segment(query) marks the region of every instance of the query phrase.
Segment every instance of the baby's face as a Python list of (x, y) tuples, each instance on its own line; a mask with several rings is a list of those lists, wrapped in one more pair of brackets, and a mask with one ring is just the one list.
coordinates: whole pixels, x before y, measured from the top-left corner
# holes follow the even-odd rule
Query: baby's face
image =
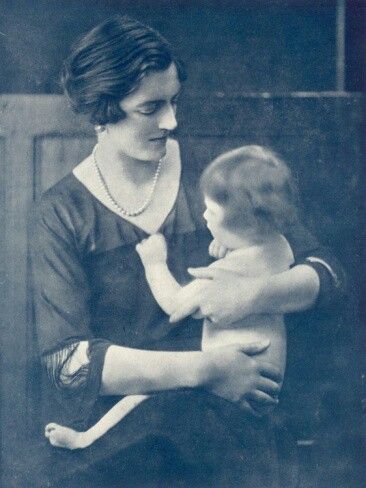
[(205, 196), (204, 200), (206, 207), (206, 209), (203, 216), (207, 223), (207, 226), (214, 238), (222, 245), (231, 250), (249, 246), (261, 241), (262, 236), (258, 229), (250, 226), (243, 228), (239, 228), (231, 229), (225, 226), (225, 207), (206, 196)]
[(232, 234), (223, 224), (224, 219), (225, 215), (225, 210), (223, 206), (212, 200), (209, 197), (205, 196), (204, 200), (206, 208), (205, 212), (203, 214), (204, 219), (206, 220), (207, 226), (211, 233), (213, 237), (219, 241), (223, 245), (229, 248), (231, 243), (231, 238)]

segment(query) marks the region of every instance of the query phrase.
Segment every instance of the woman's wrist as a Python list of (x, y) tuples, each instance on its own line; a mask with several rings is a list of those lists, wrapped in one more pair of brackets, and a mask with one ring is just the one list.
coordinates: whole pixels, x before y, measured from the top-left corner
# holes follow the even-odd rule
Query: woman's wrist
[(180, 376), (179, 381), (181, 382), (180, 387), (196, 388), (203, 388), (211, 383), (218, 374), (218, 369), (215, 365), (209, 353), (198, 351), (196, 352), (188, 353), (190, 356), (185, 366), (180, 369)]
[(211, 351), (206, 351), (201, 353), (201, 357), (199, 359), (196, 364), (196, 383), (195, 387), (200, 387), (202, 388), (207, 387), (220, 377), (221, 369), (216, 359), (217, 354), (212, 354)]

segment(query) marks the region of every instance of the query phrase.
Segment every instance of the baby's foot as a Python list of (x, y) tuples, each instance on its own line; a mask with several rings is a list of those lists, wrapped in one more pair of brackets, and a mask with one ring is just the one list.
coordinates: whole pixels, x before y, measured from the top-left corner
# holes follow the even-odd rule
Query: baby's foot
[(65, 448), (73, 450), (74, 449), (79, 449), (87, 447), (90, 443), (88, 442), (87, 437), (85, 432), (79, 432), (67, 427), (65, 427), (55, 423), (51, 423), (46, 425), (45, 430), (45, 435), (53, 446)]

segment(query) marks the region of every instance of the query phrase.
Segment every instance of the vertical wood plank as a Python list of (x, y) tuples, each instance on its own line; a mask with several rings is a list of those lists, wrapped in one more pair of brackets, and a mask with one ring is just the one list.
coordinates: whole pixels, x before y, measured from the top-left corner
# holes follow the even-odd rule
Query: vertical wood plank
[(346, 13), (346, 4), (345, 0), (337, 0), (336, 9), (336, 89), (342, 93), (345, 89), (345, 47)]

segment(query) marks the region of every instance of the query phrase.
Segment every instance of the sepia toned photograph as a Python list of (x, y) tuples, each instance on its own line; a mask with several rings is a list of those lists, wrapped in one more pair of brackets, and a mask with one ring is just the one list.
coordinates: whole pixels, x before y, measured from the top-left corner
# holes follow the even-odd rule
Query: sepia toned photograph
[(365, 484), (366, 397), (365, 330), (365, 128), (366, 1), (348, 0), (1, 0), (0, 7), (0, 381), (1, 487), (11, 488), (362, 488)]

